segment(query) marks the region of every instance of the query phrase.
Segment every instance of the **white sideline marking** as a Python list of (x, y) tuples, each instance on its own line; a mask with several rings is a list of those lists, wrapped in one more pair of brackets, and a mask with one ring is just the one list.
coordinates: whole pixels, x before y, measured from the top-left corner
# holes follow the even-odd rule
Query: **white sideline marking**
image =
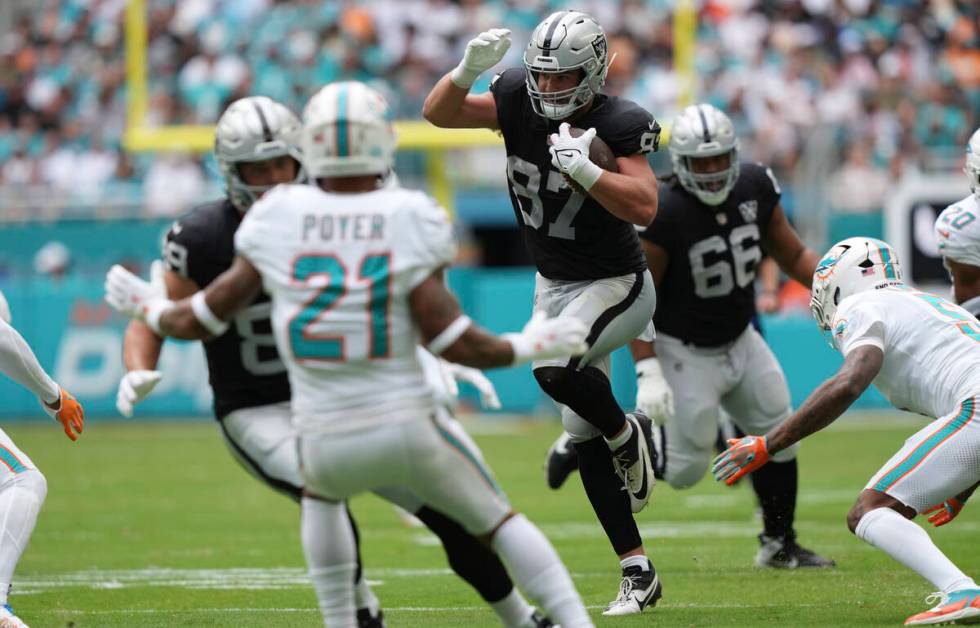
[[(232, 607), (227, 608), (163, 609), (123, 609), (101, 610), (40, 610), (35, 614), (46, 615), (121, 615), (206, 613), (210, 614), (225, 613), (290, 613), (319, 614), (319, 608), (274, 608), (260, 607), (250, 608)], [(668, 603), (660, 602), (656, 608), (701, 609), (764, 609), (782, 607), (777, 604), (713, 603)], [(461, 611), (489, 611), (489, 606), (465, 606), (463, 607), (383, 607), (384, 613), (435, 613)], [(794, 604), (795, 608), (822, 607), (826, 605), (810, 604)], [(606, 605), (585, 605), (588, 610), (606, 609)]]

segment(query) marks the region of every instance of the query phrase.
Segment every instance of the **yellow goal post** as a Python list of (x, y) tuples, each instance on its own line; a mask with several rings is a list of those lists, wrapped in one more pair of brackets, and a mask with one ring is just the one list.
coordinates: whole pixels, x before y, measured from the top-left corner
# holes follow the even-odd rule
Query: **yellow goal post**
[[(176, 125), (152, 127), (145, 124), (148, 105), (146, 0), (129, 0), (126, 7), (124, 32), (125, 40), (127, 101), (126, 122), (123, 144), (126, 150), (134, 152), (181, 151), (196, 153), (212, 151), (214, 126), (210, 125)], [(454, 188), (447, 174), (447, 154), (449, 150), (502, 145), (502, 140), (498, 134), (486, 129), (445, 129), (436, 127), (422, 120), (401, 120), (395, 122), (399, 149), (424, 151), (425, 155), (426, 175), (432, 196), (453, 214)], [(693, 59), (696, 23), (696, 14), (692, 0), (678, 0), (674, 16), (675, 65), (682, 77), (682, 87), (679, 102), (680, 106), (690, 102), (693, 92)]]

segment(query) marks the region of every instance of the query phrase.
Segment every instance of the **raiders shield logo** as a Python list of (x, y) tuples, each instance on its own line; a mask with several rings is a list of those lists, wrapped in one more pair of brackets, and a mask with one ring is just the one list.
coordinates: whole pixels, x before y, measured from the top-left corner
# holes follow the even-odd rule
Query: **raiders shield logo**
[(758, 204), (756, 200), (750, 200), (739, 204), (738, 208), (744, 220), (748, 223), (754, 222), (756, 220), (758, 208)]
[(604, 65), (607, 54), (607, 41), (606, 37), (598, 34), (592, 42), (592, 46), (597, 60)]

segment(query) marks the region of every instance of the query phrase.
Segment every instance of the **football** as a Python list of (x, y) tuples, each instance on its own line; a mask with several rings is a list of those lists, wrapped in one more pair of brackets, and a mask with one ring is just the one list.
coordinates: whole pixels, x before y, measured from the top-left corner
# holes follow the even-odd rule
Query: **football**
[[(619, 172), (619, 170), (614, 153), (607, 143), (597, 135), (590, 144), (589, 157), (591, 161), (603, 169), (612, 172)], [(586, 194), (585, 190), (577, 183), (569, 177), (563, 175), (566, 182), (572, 189), (581, 194)], [(572, 137), (578, 137), (584, 133), (584, 129), (575, 127), (571, 127), (569, 131)], [(549, 136), (549, 146), (551, 142)]]

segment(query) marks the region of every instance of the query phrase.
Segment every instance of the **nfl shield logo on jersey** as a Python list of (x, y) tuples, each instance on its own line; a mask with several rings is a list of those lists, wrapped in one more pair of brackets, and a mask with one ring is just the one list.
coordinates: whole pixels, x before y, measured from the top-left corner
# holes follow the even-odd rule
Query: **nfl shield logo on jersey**
[(748, 223), (754, 222), (757, 216), (758, 204), (757, 200), (750, 200), (740, 203), (738, 208), (744, 220)]

